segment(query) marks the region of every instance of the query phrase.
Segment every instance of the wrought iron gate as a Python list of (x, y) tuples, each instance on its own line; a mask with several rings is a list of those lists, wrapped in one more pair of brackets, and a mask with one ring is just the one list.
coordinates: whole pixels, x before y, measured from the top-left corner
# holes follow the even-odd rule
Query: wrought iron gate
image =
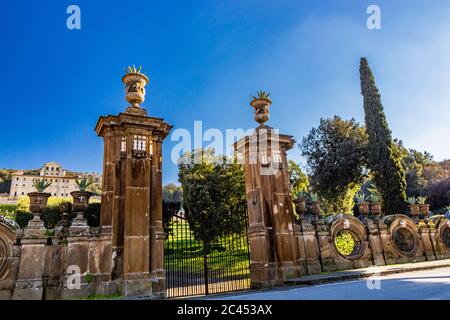
[(211, 243), (209, 252), (205, 254), (203, 244), (195, 239), (189, 227), (188, 221), (182, 216), (175, 215), (170, 218), (168, 235), (164, 245), (164, 263), (166, 272), (167, 298), (188, 296), (203, 295), (248, 289), (250, 287), (249, 252), (247, 233), (230, 235)]

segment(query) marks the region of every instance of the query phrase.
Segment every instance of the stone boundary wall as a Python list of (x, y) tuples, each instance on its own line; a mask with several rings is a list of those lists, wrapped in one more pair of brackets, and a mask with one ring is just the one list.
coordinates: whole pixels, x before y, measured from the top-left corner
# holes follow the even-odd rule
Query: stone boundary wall
[[(84, 298), (94, 295), (127, 295), (126, 287), (120, 278), (112, 279), (112, 273), (114, 269), (111, 228), (83, 228), (71, 227), (66, 230), (60, 229), (56, 236), (48, 237), (43, 234), (41, 236), (21, 230), (12, 222), (2, 219), (0, 223), (0, 300), (18, 299), (47, 300)], [(303, 276), (335, 271), (386, 265), (446, 259), (450, 258), (450, 221), (443, 216), (435, 216), (429, 219), (416, 222), (406, 215), (395, 215), (372, 219), (365, 218), (361, 220), (351, 215), (340, 215), (325, 217), (315, 217), (306, 214), (294, 224), (293, 232), (295, 245), (298, 249), (298, 265)], [(352, 252), (341, 253), (336, 244), (336, 237), (344, 232), (352, 236), (354, 243)], [(80, 287), (74, 289), (68, 286), (75, 284), (73, 276), (73, 266), (80, 269)], [(151, 288), (142, 294), (151, 296)]]
[[(310, 275), (319, 273), (386, 265), (437, 260), (450, 258), (450, 221), (443, 216), (435, 216), (429, 219), (416, 222), (406, 215), (392, 215), (381, 218), (370, 219), (366, 218), (361, 220), (351, 215), (340, 215), (316, 218), (311, 215), (305, 215), (295, 223), (294, 234), (297, 240), (300, 254), (299, 263), (303, 271), (302, 275)], [(342, 253), (336, 245), (336, 237), (343, 232), (352, 236), (355, 245), (352, 252)]]

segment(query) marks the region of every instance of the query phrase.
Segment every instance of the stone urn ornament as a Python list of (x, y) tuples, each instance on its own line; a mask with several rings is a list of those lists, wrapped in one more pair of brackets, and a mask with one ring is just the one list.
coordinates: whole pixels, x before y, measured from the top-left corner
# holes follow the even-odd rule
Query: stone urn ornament
[(84, 217), (84, 213), (88, 209), (89, 200), (92, 195), (93, 194), (86, 189), (94, 182), (86, 177), (81, 180), (76, 180), (75, 182), (79, 190), (80, 191), (74, 191), (70, 193), (73, 199), (72, 211), (78, 213), (74, 220), (81, 221), (87, 220)]
[(417, 201), (418, 200), (414, 197), (408, 197), (406, 201), (410, 210), (410, 214), (411, 218), (416, 222), (420, 214), (419, 206), (420, 205), (416, 203)]
[(145, 93), (146, 95), (145, 87), (149, 82), (149, 78), (145, 74), (141, 73), (142, 66), (137, 69), (134, 65), (126, 70), (126, 74), (122, 77), (122, 81), (125, 86), (126, 99), (131, 105), (126, 109), (126, 113), (131, 113), (141, 115), (147, 115), (146, 110), (139, 105), (145, 101)]
[(252, 96), (252, 100), (249, 104), (254, 108), (255, 112), (255, 121), (262, 125), (263, 124), (269, 120), (269, 108), (272, 103), (271, 99), (269, 98), (270, 94), (262, 90), (257, 92), (257, 96)]
[(417, 198), (417, 205), (418, 203), (420, 215), (424, 216), (422, 217), (424, 218), (428, 218), (430, 210), (429, 211), (430, 205), (428, 204), (426, 204), (426, 197), (425, 197), (422, 196)]
[(356, 196), (358, 209), (360, 215), (364, 217), (364, 219), (368, 216), (369, 212), (369, 204), (370, 204), (367, 197), (363, 194), (365, 193), (361, 193)]
[(41, 218), (41, 214), (46, 207), (48, 200), (51, 195), (52, 194), (43, 192), (53, 183), (47, 181), (44, 177), (41, 179), (33, 179), (33, 186), (36, 190), (36, 192), (32, 192), (27, 194), (30, 200), (30, 210), (33, 215), (33, 219), (29, 221), (26, 229), (25, 236), (34, 237), (38, 237), (42, 236), (45, 229), (44, 223)]
[(310, 207), (312, 215), (312, 222), (316, 222), (319, 218), (320, 214), (320, 204), (321, 204), (319, 196), (315, 193), (312, 193), (309, 195)]
[(295, 206), (296, 212), (301, 218), (303, 218), (307, 210), (306, 204), (308, 196), (306, 192), (301, 192), (297, 193), (296, 197), (293, 201)]
[(370, 212), (374, 217), (374, 218), (378, 220), (382, 214), (381, 209), (381, 205), (380, 196), (378, 190), (374, 184), (372, 184), (368, 190), (370, 193), (369, 199), (370, 203)]

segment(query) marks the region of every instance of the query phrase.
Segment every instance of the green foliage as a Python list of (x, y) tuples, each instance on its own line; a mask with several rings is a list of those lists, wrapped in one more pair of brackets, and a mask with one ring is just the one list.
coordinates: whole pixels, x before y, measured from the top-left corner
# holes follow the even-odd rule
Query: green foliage
[(17, 201), (17, 211), (27, 212), (29, 211), (30, 201), (29, 197), (27, 196), (20, 196)]
[(0, 204), (0, 215), (2, 215), (6, 216), (12, 214), (16, 212), (17, 206), (16, 204)]
[(306, 157), (310, 180), (311, 188), (320, 194), (326, 211), (351, 213), (354, 205), (354, 197), (365, 177), (364, 167), (367, 136), (364, 129), (353, 119), (347, 121), (342, 119), (338, 116), (328, 119), (321, 119), (318, 128), (313, 128), (306, 137), (304, 137), (300, 146), (302, 156)]
[(89, 273), (86, 273), (84, 277), (87, 284), (88, 282), (88, 284), (91, 283), (94, 279), (95, 278), (93, 274)]
[(366, 128), (368, 136), (367, 157), (368, 163), (368, 167), (372, 172), (374, 177), (374, 181), (378, 187), (382, 197), (383, 211), (386, 215), (393, 214), (403, 213), (405, 209), (406, 191), (406, 180), (405, 173), (400, 161), (400, 157), (396, 150), (386, 119), (381, 101), (381, 97), (375, 84), (375, 81), (366, 59), (362, 57), (360, 67), (361, 92), (364, 98), (364, 105)]
[(369, 201), (368, 200), (368, 198), (363, 192), (359, 192), (361, 193), (356, 194), (355, 199), (356, 199), (358, 204), (365, 202)]
[(309, 200), (312, 202), (316, 202), (320, 200), (320, 198), (318, 194), (316, 193), (310, 193), (309, 196)]
[(309, 198), (309, 194), (308, 193), (304, 191), (301, 191), (296, 194), (296, 199), (303, 199), (307, 200)]
[(79, 180), (75, 180), (75, 184), (76, 184), (79, 190), (83, 192), (87, 190), (87, 188), (91, 186), (93, 183), (94, 182), (90, 179), (86, 177), (82, 178), (84, 179)]
[(257, 92), (257, 96), (252, 96), (253, 100), (262, 99), (269, 99), (270, 93), (268, 93), (262, 90), (261, 90)]
[(132, 66), (128, 66), (126, 70), (127, 75), (129, 73), (139, 73), (137, 74), (141, 73), (142, 66), (141, 66), (137, 69), (134, 64)]
[[(59, 205), (56, 204), (62, 202), (59, 198), (52, 206), (48, 206), (42, 211), (41, 218), (44, 222), (45, 227), (48, 229), (54, 229), (57, 225), (58, 222), (62, 219), (62, 215), (59, 210)], [(99, 225), (100, 210), (101, 206), (100, 203), (90, 203), (84, 215), (88, 222), (88, 225), (92, 227), (98, 227)], [(27, 226), (29, 220), (33, 219), (33, 215), (27, 211), (21, 211), (17, 210), (14, 216), (15, 220), (22, 229)], [(77, 215), (74, 213), (69, 213), (69, 219), (72, 220)]]
[(291, 187), (292, 195), (297, 195), (301, 192), (304, 192), (308, 190), (309, 184), (309, 180), (306, 174), (302, 171), (301, 167), (292, 160), (288, 160), (288, 169), (290, 177), (290, 183)]
[(33, 215), (31, 213), (22, 211), (17, 211), (14, 218), (16, 222), (20, 227), (21, 228), (23, 228), (27, 226), (29, 219), (30, 221), (33, 217)]
[(371, 194), (369, 197), (369, 201), (373, 203), (379, 203), (380, 201), (380, 197), (376, 194)]
[(406, 201), (408, 204), (412, 205), (416, 204), (417, 200), (416, 197), (412, 196), (413, 197), (408, 197)]
[(36, 191), (41, 193), (45, 191), (52, 183), (45, 180), (47, 179), (44, 178), (40, 179), (36, 178), (37, 179), (33, 179), (33, 186), (36, 190)]
[(426, 202), (426, 200), (427, 198), (423, 196), (419, 196), (417, 199), (417, 203), (420, 204), (425, 204)]
[(179, 160), (179, 180), (182, 186), (183, 194), (183, 207), (194, 237), (203, 243), (205, 250), (209, 250), (208, 246), (219, 237), (231, 234), (238, 234), (246, 231), (247, 217), (246, 196), (243, 170), (242, 166), (236, 163), (227, 163), (225, 156), (214, 156), (211, 150), (198, 149), (187, 153)]
[(7, 193), (10, 191), (11, 181), (11, 175), (13, 171), (11, 170), (5, 169), (1, 169), (0, 172), (0, 193)]
[(355, 246), (355, 241), (351, 233), (347, 231), (342, 231), (338, 233), (338, 234), (335, 238), (335, 245), (339, 252), (345, 256), (351, 255), (353, 253)]
[(98, 227), (100, 224), (100, 219), (101, 203), (97, 202), (93, 202), (95, 203), (89, 203), (85, 213), (84, 212), (84, 216), (87, 220), (89, 226), (92, 227)]

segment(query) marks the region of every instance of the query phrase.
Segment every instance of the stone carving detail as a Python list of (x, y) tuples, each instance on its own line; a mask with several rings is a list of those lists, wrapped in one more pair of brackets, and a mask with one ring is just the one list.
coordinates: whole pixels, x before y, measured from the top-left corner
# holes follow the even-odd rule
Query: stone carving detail
[(393, 232), (393, 237), (394, 243), (398, 250), (405, 255), (410, 256), (414, 255), (414, 251), (416, 243), (416, 239), (417, 239), (411, 231), (406, 228), (402, 227), (400, 228), (399, 228)]
[(448, 226), (444, 226), (446, 227), (442, 228), (440, 235), (442, 242), (449, 251), (450, 251), (450, 227)]
[[(10, 264), (9, 261), (13, 254), (13, 245), (16, 240), (16, 235), (11, 225), (4, 223), (0, 219), (0, 280), (7, 274), (8, 270)], [(0, 288), (1, 291), (1, 285)]]
[(143, 115), (147, 114), (146, 110), (140, 107), (140, 104), (145, 101), (145, 93), (146, 95), (145, 87), (149, 82), (149, 78), (138, 70), (130, 68), (128, 73), (123, 76), (122, 80), (125, 86), (126, 99), (131, 105), (127, 108), (126, 112), (136, 114)]
[[(353, 217), (347, 216), (342, 216), (335, 221), (330, 228), (331, 236), (332, 248), (338, 255), (347, 260), (357, 260), (361, 258), (364, 254), (368, 246), (367, 241), (367, 233), (363, 224), (357, 219)], [(337, 241), (340, 237), (340, 239), (345, 239), (347, 243), (350, 243), (354, 246), (349, 247), (344, 250), (340, 249)]]
[(1, 279), (5, 271), (7, 262), (7, 257), (9, 256), (8, 247), (4, 240), (1, 237), (0, 239), (0, 279)]

